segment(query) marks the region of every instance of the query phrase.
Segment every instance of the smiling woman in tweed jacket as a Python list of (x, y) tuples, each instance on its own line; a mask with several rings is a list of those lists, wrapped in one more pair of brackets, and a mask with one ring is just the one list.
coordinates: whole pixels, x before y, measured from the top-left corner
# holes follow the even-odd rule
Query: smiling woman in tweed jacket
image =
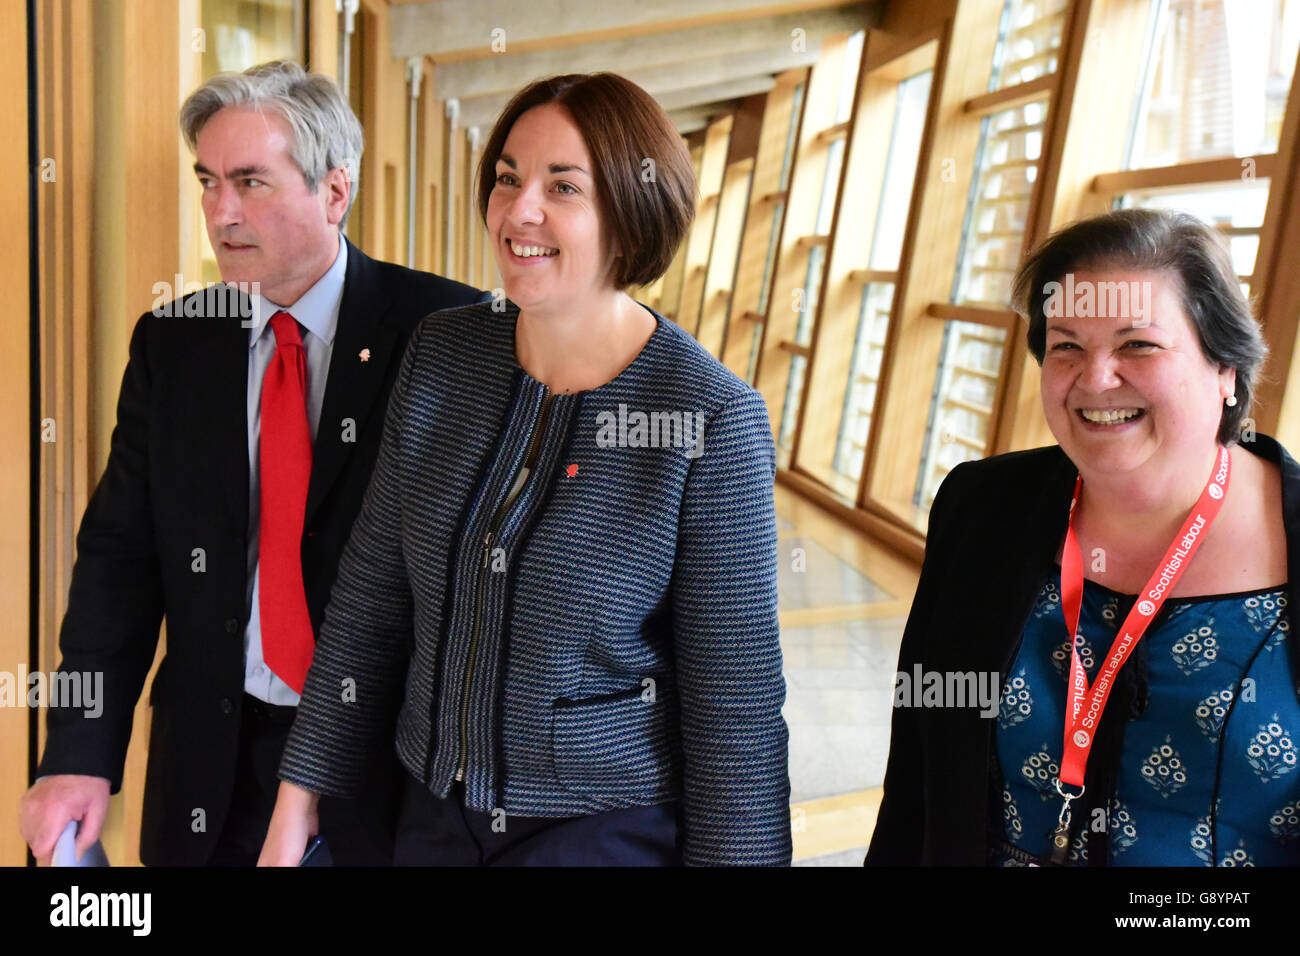
[(367, 754), (393, 744), (386, 709), (399, 699), (395, 749), (409, 776), (397, 827), (397, 864), (788, 864), (791, 856), (786, 724), (777, 610), (773, 440), (764, 401), (680, 328), (626, 295), (663, 274), (692, 219), (696, 188), (689, 155), (665, 114), (643, 90), (613, 74), (559, 76), (531, 85), (510, 102), (483, 150), (477, 196), (509, 299), (432, 314), (413, 334), (388, 411), (378, 466), (346, 550), (281, 767), (281, 789), (261, 862), (294, 865), (315, 829), (317, 795), (353, 795)]

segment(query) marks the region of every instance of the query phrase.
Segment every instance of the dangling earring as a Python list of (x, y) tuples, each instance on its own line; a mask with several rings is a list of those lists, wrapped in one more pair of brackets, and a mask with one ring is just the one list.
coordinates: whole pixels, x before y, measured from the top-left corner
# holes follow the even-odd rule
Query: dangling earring
[(1235, 407), (1237, 404), (1237, 399), (1235, 394), (1227, 397), (1225, 404), (1229, 407)]

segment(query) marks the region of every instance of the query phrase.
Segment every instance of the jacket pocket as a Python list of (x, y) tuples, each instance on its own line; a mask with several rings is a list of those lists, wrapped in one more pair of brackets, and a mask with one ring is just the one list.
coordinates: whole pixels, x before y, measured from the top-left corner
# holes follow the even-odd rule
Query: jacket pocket
[(680, 796), (681, 749), (676, 696), (667, 681), (656, 677), (653, 684), (641, 683), (622, 691), (584, 699), (557, 699), (553, 705), (553, 743), (557, 776), (564, 787), (572, 792), (592, 798), (603, 809), (652, 804)]

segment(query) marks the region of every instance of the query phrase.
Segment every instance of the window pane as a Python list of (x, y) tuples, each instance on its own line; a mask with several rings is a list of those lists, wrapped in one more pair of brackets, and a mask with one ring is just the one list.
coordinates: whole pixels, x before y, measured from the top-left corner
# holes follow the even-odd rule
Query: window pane
[[(796, 345), (810, 346), (815, 324), (818, 320), (821, 288), (826, 263), (827, 245), (820, 244), (810, 247), (801, 294), (799, 301), (790, 303), (798, 308), (798, 318), (794, 338)], [(815, 236), (825, 236), (830, 233), (844, 157), (846, 136), (840, 135), (828, 144), (817, 212), (813, 229)], [(799, 419), (807, 361), (803, 356), (793, 356), (777, 444), (788, 451), (792, 446), (793, 434)], [(836, 124), (846, 121), (850, 115), (865, 32), (859, 31), (850, 36), (845, 51), (835, 120)], [(779, 301), (773, 304), (779, 309), (787, 307), (785, 303)]]
[(882, 357), (894, 292), (894, 283), (867, 283), (863, 289), (849, 378), (833, 464), (835, 471), (855, 482), (860, 479), (881, 366)]
[(825, 264), (826, 246), (813, 246), (809, 254), (802, 299), (802, 306), (796, 328), (795, 339), (796, 343), (802, 345), (810, 345), (813, 322), (818, 313), (819, 300)]
[(929, 99), (932, 71), (928, 70), (902, 81), (898, 88), (897, 104), (875, 231), (868, 266), (873, 269), (894, 270), (898, 269), (908, 211), (910, 207), (916, 169)]
[(301, 63), (304, 59), (301, 0), (201, 0), (200, 22), (204, 32), (203, 70), (205, 79), (223, 71), (242, 71), (259, 63), (279, 58), (291, 58)]
[(783, 191), (788, 188), (798, 125), (802, 112), (802, 106), (805, 89), (805, 84), (801, 82), (796, 86), (792, 100), (790, 119), (785, 150), (783, 157), (780, 179), (780, 187)]
[(797, 420), (802, 391), (806, 361), (804, 356), (796, 355), (791, 357), (787, 390), (778, 437), (777, 444), (788, 452), (791, 446), (795, 424)]
[(754, 385), (754, 377), (758, 372), (758, 347), (763, 343), (763, 326), (752, 322), (754, 326), (753, 338), (749, 338), (749, 364), (745, 372), (745, 379), (750, 385)]
[(953, 320), (946, 322), (941, 358), (936, 377), (925, 449), (920, 468), (915, 504), (928, 511), (940, 483), (950, 469), (961, 462), (984, 457), (989, 437), (989, 427), (1006, 337), (1005, 329)]
[(827, 150), (827, 159), (814, 229), (815, 233), (824, 235), (830, 232), (839, 184), (844, 155), (845, 139), (841, 136), (830, 143)]
[(1227, 238), (1238, 275), (1247, 277), (1252, 276), (1268, 194), (1269, 179), (1233, 181), (1189, 188), (1137, 191), (1122, 196), (1119, 201), (1120, 208), (1142, 207), (1175, 210), (1188, 213), (1222, 230)]
[(758, 357), (760, 353), (761, 337), (761, 331), (762, 327), (756, 323), (751, 323), (753, 327), (751, 342), (751, 349), (747, 369), (746, 380), (750, 385), (754, 384), (756, 374)]
[(1143, 89), (1138, 98), (1128, 168), (1150, 168), (1209, 158), (1275, 152), (1300, 38), (1300, 13), (1294, 0), (1158, 0)]
[(954, 302), (1005, 308), (1010, 300), (1010, 285), (1020, 256), (1033, 184), (1036, 178), (1047, 111), (1046, 101), (1036, 101), (988, 116), (984, 121), (955, 283)]
[(858, 31), (850, 36), (846, 44), (844, 65), (841, 78), (841, 86), (838, 94), (835, 121), (836, 125), (848, 120), (852, 107), (865, 37), (865, 31)]
[(996, 90), (1032, 80), (1056, 70), (1061, 39), (1068, 0), (1007, 0), (1001, 23), (1002, 30), (995, 52), (989, 90)]
[[(927, 69), (900, 82), (876, 221), (868, 261), (869, 269), (897, 270), (912, 193), (933, 72)], [(865, 283), (862, 292), (848, 379), (832, 468), (855, 484), (861, 476), (882, 357), (895, 286), (892, 282)]]
[[(763, 316), (767, 315), (772, 272), (784, 218), (785, 204), (781, 200), (775, 204), (759, 295), (757, 313)], [(801, 113), (805, 84), (800, 82), (794, 90), (780, 177), (780, 190), (788, 189), (798, 124)], [(751, 385), (755, 381), (760, 350), (762, 326), (753, 322), (751, 332), (751, 346), (746, 379)]]
[(777, 202), (774, 209), (759, 296), (758, 311), (760, 315), (765, 315), (767, 311), (771, 280), (784, 214), (784, 202)]

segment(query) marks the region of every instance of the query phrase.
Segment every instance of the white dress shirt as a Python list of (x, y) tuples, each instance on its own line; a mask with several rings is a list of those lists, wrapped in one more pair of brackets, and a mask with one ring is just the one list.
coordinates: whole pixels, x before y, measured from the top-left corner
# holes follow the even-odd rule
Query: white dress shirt
[(306, 403), (311, 437), (314, 445), (319, 424), (345, 280), (347, 260), (347, 244), (340, 237), (338, 255), (329, 270), (295, 303), (285, 307), (259, 295), (255, 316), (257, 324), (249, 330), (247, 399), (248, 447), (250, 464), (247, 598), (248, 622), (244, 632), (245, 692), (271, 704), (296, 706), (300, 696), (269, 669), (264, 661), (259, 608), (259, 559), (260, 497), (259, 474), (260, 404), (264, 375), (277, 346), (269, 326), (270, 318), (278, 311), (288, 311), (304, 330), (302, 334), (307, 366), (307, 390)]

